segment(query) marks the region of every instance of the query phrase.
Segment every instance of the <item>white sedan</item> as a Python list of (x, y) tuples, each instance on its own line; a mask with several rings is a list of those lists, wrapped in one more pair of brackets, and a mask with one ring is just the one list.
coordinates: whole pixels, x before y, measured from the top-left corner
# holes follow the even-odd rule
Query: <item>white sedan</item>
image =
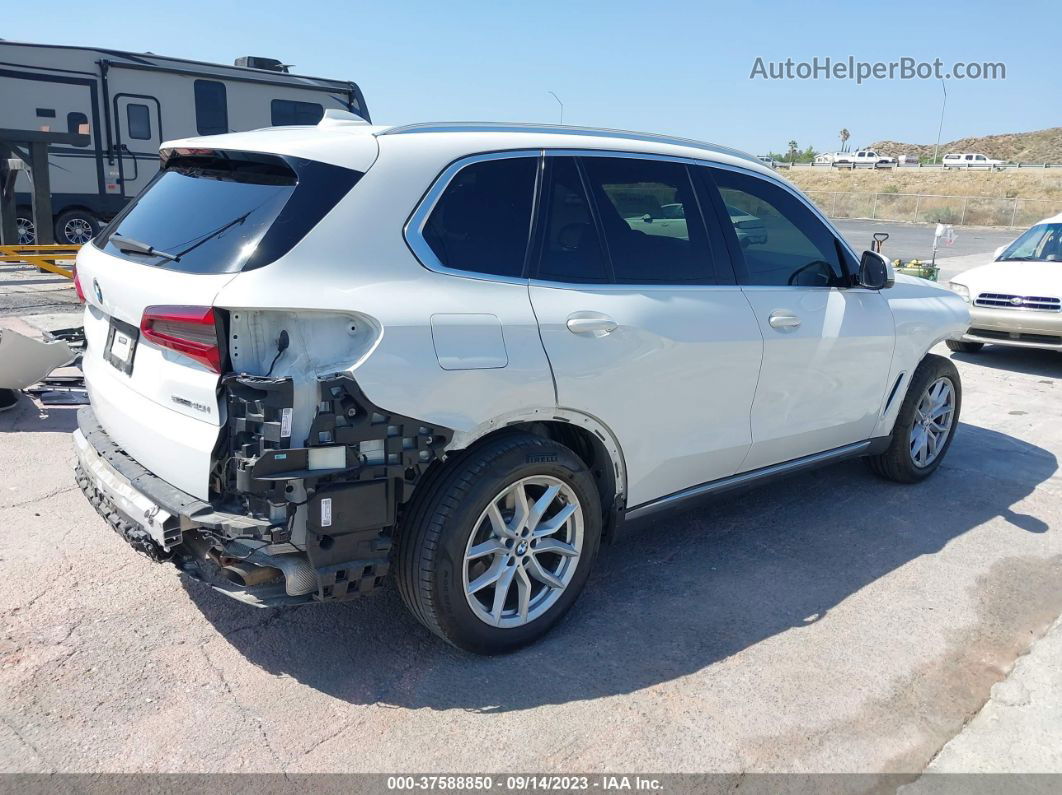
[(1038, 222), (1009, 245), (999, 249), (993, 262), (961, 273), (950, 282), (950, 287), (971, 305), (971, 326), (962, 336), (947, 342), (951, 350), (969, 353), (978, 352), (986, 343), (1062, 351), (1062, 214)]

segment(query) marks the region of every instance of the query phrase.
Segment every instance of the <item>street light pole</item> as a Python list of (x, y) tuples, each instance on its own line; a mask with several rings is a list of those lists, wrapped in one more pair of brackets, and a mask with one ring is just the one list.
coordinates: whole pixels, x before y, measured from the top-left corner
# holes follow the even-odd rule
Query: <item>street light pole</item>
[(564, 121), (564, 105), (556, 93), (551, 90), (547, 92), (552, 95), (557, 102), (560, 107), (560, 124), (563, 125)]
[(943, 79), (941, 79), (943, 94), (942, 106), (939, 125), (938, 126), (938, 134), (934, 151), (934, 157), (933, 162), (935, 166), (937, 164), (942, 127), (947, 97), (946, 87)]

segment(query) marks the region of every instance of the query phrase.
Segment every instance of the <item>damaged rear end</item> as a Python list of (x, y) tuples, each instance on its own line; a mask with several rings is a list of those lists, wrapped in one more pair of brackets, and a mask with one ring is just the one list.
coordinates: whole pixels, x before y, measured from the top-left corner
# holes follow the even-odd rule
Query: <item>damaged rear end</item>
[[(284, 257), (354, 188), (363, 171), (301, 157), (191, 146), (164, 151), (165, 166), (151, 186), (78, 256), (78, 273), (87, 297), (85, 373), (92, 406), (81, 409), (75, 440), (78, 484), (102, 516), (135, 549), (244, 601), (262, 606), (349, 598), (373, 589), (387, 573), (392, 529), (401, 508), (451, 439), (451, 431), (376, 407), (356, 384), (356, 369), (380, 339), (381, 328), (369, 314), (264, 309), (223, 303), (218, 295), (238, 295), (240, 280)], [(376, 153), (372, 136), (358, 136), (345, 151), (362, 147), (367, 169)]]

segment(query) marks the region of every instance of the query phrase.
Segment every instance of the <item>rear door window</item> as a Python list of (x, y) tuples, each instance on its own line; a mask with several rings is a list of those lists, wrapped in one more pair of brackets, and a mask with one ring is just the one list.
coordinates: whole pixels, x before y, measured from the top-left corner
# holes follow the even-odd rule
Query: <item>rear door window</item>
[(447, 268), (497, 276), (519, 277), (523, 274), (530, 232), (538, 159), (529, 155), (485, 160), (467, 165), (453, 177), (429, 215), (423, 230), (423, 237), (441, 264)]
[(171, 156), (146, 189), (117, 216), (94, 242), (100, 248), (116, 256), (157, 267), (191, 273), (224, 273), (259, 267), (286, 253), (349, 191), (361, 176), (359, 172), (312, 161), (243, 153), (210, 151), (192, 156)]
[(579, 283), (610, 282), (607, 262), (603, 253), (586, 192), (575, 159), (571, 157), (558, 156), (548, 158), (547, 179), (543, 195), (544, 215), (542, 240), (537, 277), (548, 280)]
[(647, 159), (596, 156), (582, 158), (591, 193), (594, 197), (616, 282), (622, 284), (663, 283), (713, 283), (715, 279), (712, 253), (686, 166), (679, 163)]

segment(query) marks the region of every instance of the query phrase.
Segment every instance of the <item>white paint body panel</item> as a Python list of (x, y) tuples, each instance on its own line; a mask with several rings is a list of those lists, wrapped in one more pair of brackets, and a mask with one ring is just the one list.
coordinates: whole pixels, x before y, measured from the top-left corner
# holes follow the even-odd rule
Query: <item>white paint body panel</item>
[[(623, 447), (628, 470), (628, 505), (634, 506), (687, 487), (735, 473), (747, 455), (752, 439), (748, 415), (759, 374), (763, 340), (747, 300), (738, 287), (649, 287), (638, 290), (559, 287), (532, 283), (531, 296), (542, 330), (542, 338), (556, 377), (559, 405), (593, 415), (614, 431)], [(606, 335), (575, 334), (566, 326), (570, 315), (586, 312), (600, 313), (614, 320), (618, 327)]]
[[(741, 468), (743, 472), (870, 438), (878, 418), (894, 347), (894, 322), (885, 297), (871, 290), (802, 287), (752, 287), (744, 289), (764, 337), (764, 358), (752, 413), (753, 445)], [(768, 319), (775, 313), (800, 319), (800, 326), (773, 328)]]
[[(768, 168), (728, 152), (602, 135), (480, 131), (386, 133), (366, 126), (325, 125), (173, 142), (295, 155), (366, 171), (356, 186), (289, 252), (266, 267), (233, 275), (201, 276), (138, 266), (86, 246), (77, 260), (87, 295), (98, 276), (105, 296), (101, 307), (92, 296), (85, 317), (90, 346), (84, 370), (101, 425), (145, 467), (187, 492), (205, 499), (211, 454), (224, 413), (217, 401), (217, 377), (194, 362), (141, 341), (132, 379), (100, 358), (108, 313), (137, 325), (144, 306), (157, 303), (211, 305), (227, 310), (231, 321), (229, 348), (236, 370), (263, 375), (270, 367), (279, 330), (288, 330), (292, 344), (277, 360), (273, 374), (295, 379), (292, 444), (302, 445), (316, 408), (316, 378), (349, 371), (370, 400), (387, 410), (453, 429), (457, 449), (510, 422), (564, 419), (594, 430), (613, 456), (627, 505), (638, 505), (706, 481), (890, 432), (899, 399), (883, 414), (886, 396), (900, 373), (910, 374), (933, 344), (964, 328), (969, 316), (959, 297), (927, 282), (899, 277), (896, 287), (879, 294), (861, 290), (743, 290), (737, 287), (579, 288), (436, 272), (418, 262), (403, 236), (404, 224), (448, 164), (476, 153), (511, 150), (592, 149), (690, 158), (742, 168), (781, 184)], [(570, 314), (602, 313), (615, 320), (616, 330), (602, 336), (573, 335), (566, 324)], [(766, 324), (766, 316), (781, 307), (801, 314), (802, 326), (786, 336)], [(171, 401), (174, 392), (217, 409), (207, 416)]]

